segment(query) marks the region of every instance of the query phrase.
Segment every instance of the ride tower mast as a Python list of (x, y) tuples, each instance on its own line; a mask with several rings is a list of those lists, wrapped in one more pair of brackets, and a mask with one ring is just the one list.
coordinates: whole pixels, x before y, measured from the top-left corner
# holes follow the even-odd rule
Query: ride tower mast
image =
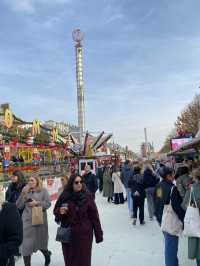
[(85, 131), (85, 109), (84, 90), (83, 70), (83, 47), (81, 42), (83, 41), (84, 37), (84, 36), (80, 29), (74, 29), (72, 33), (73, 40), (75, 41), (76, 61), (76, 70), (77, 90), (77, 95), (78, 115), (78, 122), (79, 132), (80, 144), (83, 144), (83, 142)]

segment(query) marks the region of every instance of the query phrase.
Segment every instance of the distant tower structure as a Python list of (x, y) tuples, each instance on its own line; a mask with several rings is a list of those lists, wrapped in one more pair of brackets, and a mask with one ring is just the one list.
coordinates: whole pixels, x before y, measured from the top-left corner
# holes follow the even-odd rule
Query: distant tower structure
[(81, 43), (84, 37), (83, 33), (79, 30), (81, 29), (75, 29), (72, 33), (73, 40), (75, 41), (76, 45), (75, 44), (76, 54), (76, 69), (77, 89), (77, 94), (78, 114), (78, 123), (80, 138), (80, 143), (82, 144), (85, 131), (85, 108), (84, 93), (84, 89), (83, 70), (83, 48), (82, 43)]
[(150, 153), (149, 145), (148, 141), (147, 132), (147, 128), (144, 128), (145, 143), (146, 156), (148, 160), (149, 159)]

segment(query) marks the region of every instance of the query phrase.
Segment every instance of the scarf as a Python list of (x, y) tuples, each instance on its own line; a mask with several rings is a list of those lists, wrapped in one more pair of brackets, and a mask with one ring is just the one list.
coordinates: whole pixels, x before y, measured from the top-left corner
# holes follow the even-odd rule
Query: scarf
[(72, 192), (70, 199), (75, 202), (75, 204), (79, 206), (79, 207), (83, 205), (84, 205), (85, 201), (86, 201), (86, 197), (87, 193), (85, 191), (82, 191), (78, 192)]

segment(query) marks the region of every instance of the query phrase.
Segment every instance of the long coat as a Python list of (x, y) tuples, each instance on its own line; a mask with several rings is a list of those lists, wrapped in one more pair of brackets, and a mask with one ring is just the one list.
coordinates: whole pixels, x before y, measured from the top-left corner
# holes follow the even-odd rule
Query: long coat
[(110, 169), (106, 169), (104, 172), (103, 179), (103, 196), (106, 197), (112, 197), (113, 195), (113, 185), (112, 178), (111, 174)]
[[(23, 224), (23, 233), (22, 254), (24, 256), (28, 256), (32, 254), (32, 253), (42, 249), (43, 250), (47, 250), (48, 244), (48, 230), (47, 215), (47, 211), (46, 211), (51, 205), (49, 194), (45, 188), (40, 189), (42, 190), (38, 190), (34, 192), (28, 192), (25, 196), (22, 192), (16, 203), (18, 208), (21, 209), (25, 208), (24, 209), (22, 216)], [(29, 207), (27, 200), (32, 199), (40, 202), (40, 204), (43, 208), (43, 212), (44, 224), (42, 225), (33, 226), (32, 223), (32, 209), (33, 208)]]
[(0, 209), (0, 266), (4, 266), (7, 265), (7, 260), (11, 257), (16, 254), (20, 245), (22, 241), (22, 223), (21, 218), (15, 204), (9, 203), (4, 203), (2, 207), (2, 209)]
[[(190, 237), (188, 239), (188, 255), (189, 259), (196, 259), (200, 260), (200, 238)], [(196, 202), (197, 202), (197, 206), (200, 210), (200, 182), (198, 183), (193, 184), (193, 190)], [(188, 207), (189, 203), (190, 193), (190, 189), (186, 191), (185, 198), (184, 198), (182, 206), (186, 209)]]
[[(91, 266), (91, 254), (93, 238), (93, 233), (95, 234), (96, 242), (98, 243), (103, 241), (103, 234), (96, 205), (91, 195), (87, 194), (83, 206), (79, 206), (77, 202), (73, 200), (63, 200), (62, 195), (58, 200), (55, 206), (54, 210), (54, 214), (56, 218), (56, 221), (59, 221), (63, 227), (70, 225), (72, 229), (72, 238), (70, 244), (62, 244), (64, 259), (65, 257), (65, 266)], [(69, 209), (67, 215), (60, 215), (59, 209), (63, 203), (68, 203), (68, 207)]]
[(116, 172), (118, 173), (113, 173), (112, 176), (112, 180), (114, 184), (114, 193), (118, 194), (119, 193), (123, 193), (124, 189), (122, 182), (120, 178), (120, 172)]
[(98, 183), (96, 175), (95, 176), (92, 172), (88, 172), (90, 173), (84, 175), (83, 177), (85, 181), (86, 186), (90, 193), (95, 194), (98, 189)]

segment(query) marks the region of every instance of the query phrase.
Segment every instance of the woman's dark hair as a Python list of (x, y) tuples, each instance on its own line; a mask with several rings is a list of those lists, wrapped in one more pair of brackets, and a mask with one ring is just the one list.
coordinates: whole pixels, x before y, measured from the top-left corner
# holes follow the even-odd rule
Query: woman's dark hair
[(183, 166), (179, 167), (176, 171), (175, 175), (175, 179), (179, 178), (180, 176), (189, 174), (189, 172), (190, 172), (188, 167), (186, 166)]
[(80, 177), (83, 182), (83, 191), (87, 190), (86, 189), (84, 182), (84, 178), (79, 175), (71, 175), (66, 186), (64, 190), (64, 192), (66, 192), (70, 195), (74, 192), (73, 188), (73, 184), (74, 184), (76, 178), (79, 177)]
[(160, 168), (159, 171), (159, 175), (164, 179), (168, 178), (166, 177), (173, 174), (174, 173), (173, 169), (166, 166), (164, 166)]
[(21, 182), (25, 181), (25, 179), (24, 174), (19, 170), (17, 170), (13, 172), (13, 176), (17, 176), (18, 178), (18, 183)]
[(141, 172), (141, 167), (137, 166), (135, 166), (134, 169), (134, 174), (140, 174)]

